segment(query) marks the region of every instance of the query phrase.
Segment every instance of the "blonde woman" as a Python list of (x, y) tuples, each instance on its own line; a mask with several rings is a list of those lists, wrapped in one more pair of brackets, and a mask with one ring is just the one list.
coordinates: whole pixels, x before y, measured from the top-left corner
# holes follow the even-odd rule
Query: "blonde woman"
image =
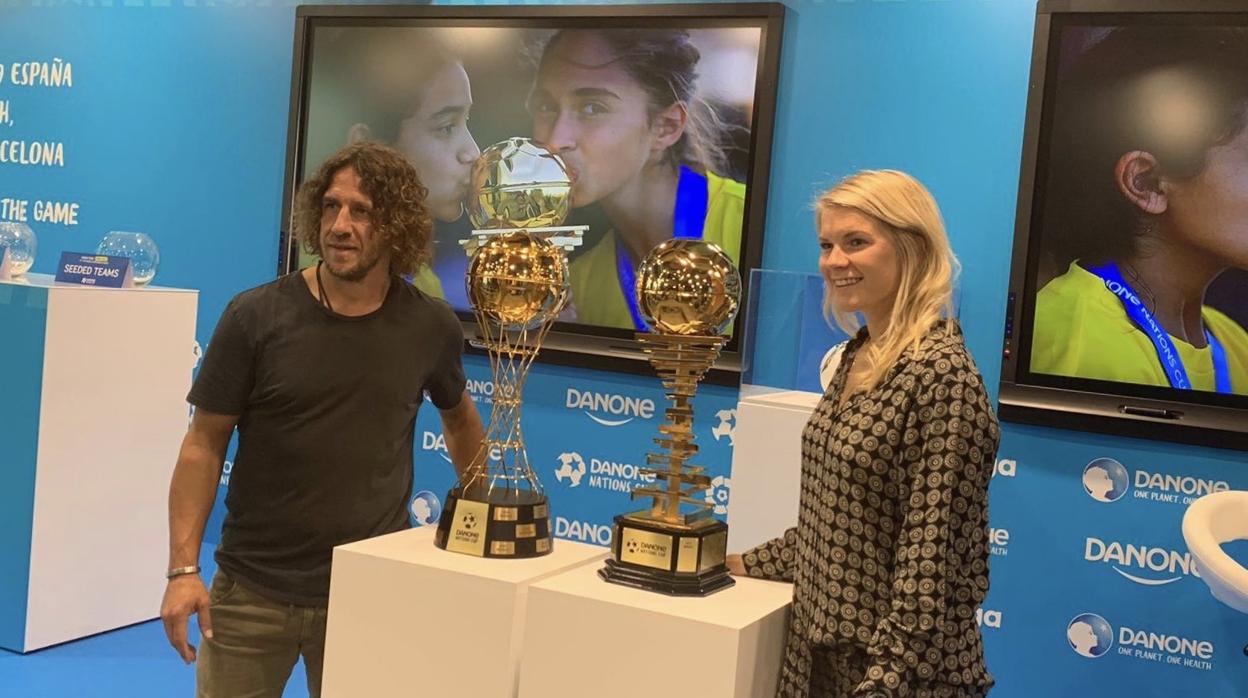
[[(848, 344), (834, 378), (803, 432), (800, 510), (797, 525), (776, 539), (728, 560), (733, 573), (794, 582), (794, 600), (778, 696), (783, 698), (984, 697), (994, 682), (985, 667), (976, 611), (987, 591), (987, 490), (1000, 435), (982, 380), (952, 316), (951, 284), (957, 268), (935, 201), (921, 183), (903, 172), (860, 171), (820, 196), (816, 209), (821, 271), (826, 283), (825, 310), (856, 337)], [(855, 313), (867, 321), (859, 329)]]

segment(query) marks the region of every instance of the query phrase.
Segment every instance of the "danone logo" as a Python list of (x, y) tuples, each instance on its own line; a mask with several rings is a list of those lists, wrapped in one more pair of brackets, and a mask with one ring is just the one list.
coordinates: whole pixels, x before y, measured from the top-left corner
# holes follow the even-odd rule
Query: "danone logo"
[(610, 546), (612, 538), (612, 527), (608, 525), (603, 525), (585, 521), (572, 520), (556, 515), (554, 525), (554, 536), (574, 540), (581, 542), (605, 546)]
[(467, 379), (466, 388), (470, 396), (474, 401), (488, 404), (492, 403), (495, 390), (494, 381), (486, 380)]
[(978, 625), (983, 628), (1001, 629), (1004, 615), (1000, 611), (976, 608), (976, 618)]
[[(1138, 630), (1124, 626), (1119, 629), (1118, 642), (1122, 648), (1137, 648), (1136, 656), (1158, 661), (1162, 653), (1181, 659), (1183, 665), (1195, 668), (1207, 669), (1212, 668), (1208, 661), (1213, 658), (1214, 647), (1211, 641), (1183, 637), (1176, 635), (1154, 632), (1150, 630)], [(1181, 662), (1167, 659), (1167, 663), (1177, 664)]]
[(1143, 545), (1125, 544), (1115, 541), (1107, 542), (1094, 537), (1087, 537), (1085, 544), (1085, 561), (1109, 564), (1116, 573), (1135, 583), (1148, 586), (1166, 585), (1178, 581), (1184, 576), (1199, 576), (1190, 553)]
[(717, 425), (712, 428), (711, 432), (716, 441), (720, 441), (723, 438), (727, 438), (730, 445), (735, 445), (734, 437), (736, 424), (736, 409), (725, 409), (717, 411), (716, 416), (718, 420)]
[(436, 451), (446, 462), (451, 463), (444, 436), (441, 434), (425, 431), (422, 436), (421, 446), (423, 451)]
[(610, 427), (617, 427), (629, 423), (635, 418), (650, 419), (654, 416), (655, 406), (653, 399), (584, 391), (569, 387), (566, 396), (566, 408), (582, 410), (588, 417), (599, 424)]
[(1067, 629), (1067, 639), (1072, 649), (1079, 655), (1089, 658), (1098, 658), (1108, 653), (1113, 644), (1113, 628), (1105, 619), (1098, 615), (1091, 613), (1084, 613), (1071, 620)]
[(455, 540), (470, 545), (476, 544), (480, 541), (482, 533), (480, 529), (482, 522), (478, 520), (477, 515), (470, 511), (461, 514), (457, 511), (455, 515), (458, 520), (458, 526), (452, 527), (452, 534)]
[(1129, 478), (1126, 468), (1116, 460), (1109, 458), (1099, 458), (1092, 461), (1085, 467), (1082, 479), (1084, 489), (1087, 494), (1094, 499), (1101, 502), (1113, 502), (1125, 495), (1129, 487)]
[[(422, 450), (437, 452), (440, 457), (449, 463), (453, 462), (449, 455), (449, 451), (443, 434), (425, 431), (422, 435), (421, 444)], [(496, 446), (491, 448), (489, 455), (491, 461), (502, 461), (502, 454), (499, 448)]]
[(1137, 629), (1124, 625), (1119, 627), (1116, 634), (1114, 629), (1106, 619), (1094, 613), (1083, 613), (1070, 621), (1067, 628), (1067, 639), (1073, 651), (1082, 656), (1090, 658), (1099, 658), (1109, 652), (1116, 639), (1118, 646), (1117, 654), (1133, 659), (1206, 671), (1213, 668), (1214, 645), (1211, 641), (1160, 632), (1153, 629)]
[(1203, 479), (1191, 476), (1163, 474), (1137, 469), (1133, 475), (1119, 462), (1110, 458), (1099, 458), (1086, 465), (1082, 479), (1083, 487), (1089, 496), (1101, 502), (1114, 502), (1123, 497), (1134, 487), (1133, 498), (1185, 506), (1201, 496), (1211, 493), (1231, 489), (1226, 481)]
[(1187, 505), (1198, 498), (1211, 493), (1230, 489), (1229, 482), (1204, 479), (1187, 476), (1180, 476), (1148, 472), (1143, 470), (1136, 470), (1134, 480), (1136, 498), (1175, 504)]
[(666, 557), (668, 554), (668, 546), (664, 544), (640, 541), (636, 539), (629, 539), (625, 544), (625, 549), (629, 554), (638, 555), (645, 555), (653, 557)]
[(432, 525), (437, 523), (441, 514), (441, 506), (440, 501), (434, 493), (427, 490), (422, 490), (414, 495), (409, 504), (409, 511), (414, 526)]
[(578, 452), (564, 452), (558, 458), (558, 465), (553, 472), (557, 480), (574, 488), (580, 486), (588, 475), (587, 483), (589, 487), (619, 492), (631, 492), (636, 483), (654, 483), (655, 475), (645, 473), (636, 465), (595, 458), (584, 459)]
[(1010, 536), (1008, 529), (1000, 528), (989, 528), (988, 535), (989, 554), (997, 556), (1006, 556), (1008, 553), (1008, 548)]

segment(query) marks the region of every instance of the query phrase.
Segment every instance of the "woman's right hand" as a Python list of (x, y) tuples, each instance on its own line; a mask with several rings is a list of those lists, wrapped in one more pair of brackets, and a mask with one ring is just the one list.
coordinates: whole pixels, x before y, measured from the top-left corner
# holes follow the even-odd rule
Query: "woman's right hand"
[(726, 556), (725, 560), (725, 564), (731, 574), (735, 576), (749, 576), (745, 567), (742, 554), (731, 554)]

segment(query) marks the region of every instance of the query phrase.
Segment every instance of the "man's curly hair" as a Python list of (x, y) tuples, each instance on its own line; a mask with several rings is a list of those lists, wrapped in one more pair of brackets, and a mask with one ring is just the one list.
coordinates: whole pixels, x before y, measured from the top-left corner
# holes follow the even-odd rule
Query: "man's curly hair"
[(427, 192), (412, 165), (396, 150), (376, 142), (362, 141), (346, 147), (329, 157), (299, 189), (292, 217), (294, 234), (308, 253), (321, 257), (321, 227), (323, 198), (334, 176), (344, 168), (351, 167), (360, 178), (362, 191), (372, 199), (371, 225), (380, 242), (391, 250), (390, 273), (398, 275), (415, 273), (419, 267), (429, 261), (431, 253), (432, 218), (425, 204)]

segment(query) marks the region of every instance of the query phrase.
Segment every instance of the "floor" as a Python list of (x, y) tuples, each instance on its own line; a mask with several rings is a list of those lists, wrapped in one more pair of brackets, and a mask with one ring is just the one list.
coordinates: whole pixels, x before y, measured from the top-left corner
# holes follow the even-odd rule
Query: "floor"
[[(161, 622), (154, 620), (29, 653), (25, 655), (0, 649), (0, 698), (192, 698), (195, 688), (195, 666), (185, 665), (168, 643)], [(296, 666), (284, 694), (284, 698), (301, 698), (307, 696), (303, 665)], [(213, 569), (210, 550), (204, 556), (204, 578), (210, 579)], [(192, 620), (191, 636), (198, 637), (198, 629)]]
[[(154, 620), (23, 655), (0, 649), (0, 698), (183, 698), (194, 696), (194, 666), (185, 666), (166, 640), (161, 622)], [(304, 698), (307, 694), (302, 664), (295, 667), (283, 698)], [(1248, 565), (1248, 540), (1227, 543), (1224, 548), (1238, 563)], [(205, 578), (210, 578), (213, 571), (210, 551), (204, 553)], [(198, 628), (192, 627), (192, 636), (198, 636)]]

